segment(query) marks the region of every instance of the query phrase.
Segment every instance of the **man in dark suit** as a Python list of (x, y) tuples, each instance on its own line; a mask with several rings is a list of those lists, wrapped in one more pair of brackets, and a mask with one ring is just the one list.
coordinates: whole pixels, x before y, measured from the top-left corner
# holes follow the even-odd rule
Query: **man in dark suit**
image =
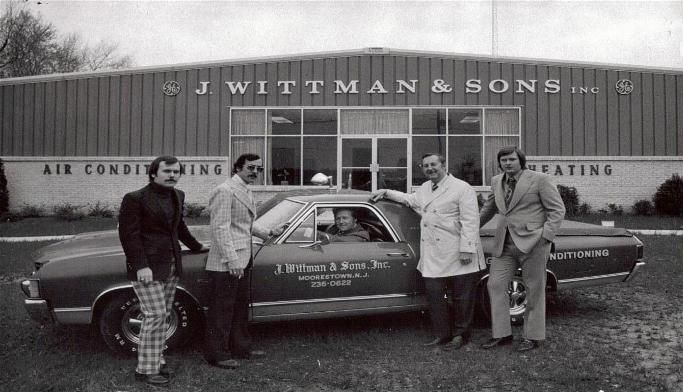
[(155, 159), (149, 167), (149, 185), (125, 195), (120, 208), (118, 232), (124, 250), (128, 277), (138, 298), (143, 318), (138, 349), (138, 362), (135, 374), (136, 380), (157, 386), (169, 383), (169, 370), (163, 358), (163, 350), (168, 327), (167, 316), (172, 310), (176, 287), (182, 272), (181, 253), (178, 241), (182, 241), (187, 247), (196, 252), (205, 251), (204, 247), (193, 237), (183, 220), (182, 213), (185, 193), (174, 188), (181, 175), (181, 166), (176, 157), (162, 156)]
[(517, 349), (519, 351), (527, 351), (538, 347), (545, 338), (545, 307), (546, 265), (555, 235), (560, 226), (565, 213), (564, 204), (556, 187), (552, 182), (551, 176), (526, 169), (526, 156), (519, 148), (513, 146), (502, 148), (497, 155), (499, 166), (504, 173), (493, 177), (491, 187), (492, 192), (480, 213), (480, 227), (498, 213), (499, 218), (495, 236), (495, 246), (487, 285), (491, 301), (492, 327), (492, 338), (481, 346), (486, 349), (511, 343), (512, 339), (509, 311), (508, 287), (518, 267), (521, 267), (527, 294), (527, 304), (524, 319), (523, 337)]

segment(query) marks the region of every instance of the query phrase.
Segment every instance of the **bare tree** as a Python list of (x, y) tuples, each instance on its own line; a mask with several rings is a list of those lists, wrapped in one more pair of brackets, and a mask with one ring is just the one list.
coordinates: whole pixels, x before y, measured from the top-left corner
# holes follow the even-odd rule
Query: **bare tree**
[(45, 22), (39, 14), (34, 14), (21, 4), (11, 1), (6, 3), (0, 20), (0, 77), (16, 77), (42, 74), (115, 69), (130, 67), (133, 63), (132, 58), (127, 55), (122, 56), (118, 54), (118, 44), (102, 41), (92, 46), (83, 43), (79, 35), (73, 34), (60, 37), (55, 27), (50, 22)]

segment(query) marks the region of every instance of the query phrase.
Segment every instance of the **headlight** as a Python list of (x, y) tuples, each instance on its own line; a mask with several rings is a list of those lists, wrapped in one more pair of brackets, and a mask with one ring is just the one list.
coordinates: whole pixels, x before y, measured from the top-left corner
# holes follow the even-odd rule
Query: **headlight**
[(39, 280), (35, 279), (24, 280), (21, 284), (22, 290), (29, 298), (40, 298)]

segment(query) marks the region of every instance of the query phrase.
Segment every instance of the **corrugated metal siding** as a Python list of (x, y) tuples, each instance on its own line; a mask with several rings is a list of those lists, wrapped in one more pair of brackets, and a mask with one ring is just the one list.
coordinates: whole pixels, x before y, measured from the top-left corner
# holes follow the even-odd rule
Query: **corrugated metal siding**
[[(137, 73), (87, 76), (68, 79), (0, 85), (0, 150), (3, 155), (28, 156), (143, 156), (163, 154), (186, 156), (228, 155), (229, 106), (362, 106), (485, 105), (521, 106), (523, 110), (522, 125), (522, 144), (530, 155), (597, 156), (683, 156), (683, 75), (677, 73), (608, 70), (596, 67), (512, 63), (440, 57), (368, 54), (364, 55), (241, 64), (179, 70), (147, 71)], [(359, 80), (359, 94), (334, 94), (334, 80)], [(394, 91), (396, 79), (420, 79), (416, 93), (399, 94)], [(244, 95), (229, 94), (225, 81), (253, 81)], [(517, 79), (538, 80), (536, 93), (515, 93)], [(183, 91), (175, 97), (166, 97), (160, 89), (166, 80), (177, 80)], [(636, 87), (631, 95), (617, 95), (614, 86), (618, 79), (630, 79)], [(443, 79), (453, 87), (452, 93), (441, 94), (430, 91), (433, 79)], [(502, 78), (510, 83), (509, 91), (502, 93), (489, 92), (488, 82)], [(544, 82), (549, 79), (561, 79), (561, 91), (556, 94), (544, 93)], [(466, 93), (464, 82), (469, 79), (480, 79), (482, 88), (480, 94)], [(277, 81), (295, 80), (297, 84), (288, 95), (279, 94)], [(570, 86), (600, 87), (599, 94), (571, 94)], [(324, 80), (320, 94), (309, 94), (305, 80)], [(388, 94), (366, 94), (376, 79), (388, 90)], [(198, 95), (194, 92), (202, 81), (211, 81), (212, 94)], [(267, 94), (258, 94), (257, 80), (268, 80)]]

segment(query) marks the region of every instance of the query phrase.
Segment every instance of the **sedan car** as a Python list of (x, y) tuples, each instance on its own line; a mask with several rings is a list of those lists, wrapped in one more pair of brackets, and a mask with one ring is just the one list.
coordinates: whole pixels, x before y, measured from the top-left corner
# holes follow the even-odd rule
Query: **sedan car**
[[(370, 193), (309, 194), (285, 193), (264, 203), (259, 208), (258, 223), (268, 228), (286, 222), (288, 227), (282, 234), (264, 242), (255, 238), (253, 246), (254, 262), (251, 284), (250, 319), (254, 322), (337, 317), (421, 310), (426, 308), (423, 284), (416, 267), (419, 258), (420, 216), (409, 207), (390, 201), (370, 202)], [(126, 276), (124, 256), (116, 231), (105, 231), (78, 235), (70, 239), (49, 245), (39, 250), (34, 260), (35, 272), (21, 284), (26, 295), (25, 306), (32, 318), (42, 323), (77, 324), (96, 324), (107, 345), (117, 352), (134, 352), (137, 347), (141, 318), (138, 301)], [(548, 290), (629, 281), (644, 264), (642, 242), (625, 229), (605, 227), (564, 220), (547, 265)], [(168, 347), (179, 347), (200, 330), (205, 312), (207, 279), (204, 272), (206, 254), (185, 253), (183, 257), (184, 274), (179, 284), (168, 331)], [(341, 207), (352, 209), (359, 224), (368, 232), (369, 242), (330, 242), (327, 234), (334, 224), (333, 210)], [(510, 312), (513, 322), (520, 322), (525, 309), (525, 286), (520, 274), (510, 285)], [(482, 271), (478, 300), (479, 309), (484, 316), (488, 316), (487, 271)], [(494, 220), (481, 229), (481, 240), (489, 263), (495, 224)], [(196, 238), (208, 246), (209, 234), (207, 225), (190, 227)]]

